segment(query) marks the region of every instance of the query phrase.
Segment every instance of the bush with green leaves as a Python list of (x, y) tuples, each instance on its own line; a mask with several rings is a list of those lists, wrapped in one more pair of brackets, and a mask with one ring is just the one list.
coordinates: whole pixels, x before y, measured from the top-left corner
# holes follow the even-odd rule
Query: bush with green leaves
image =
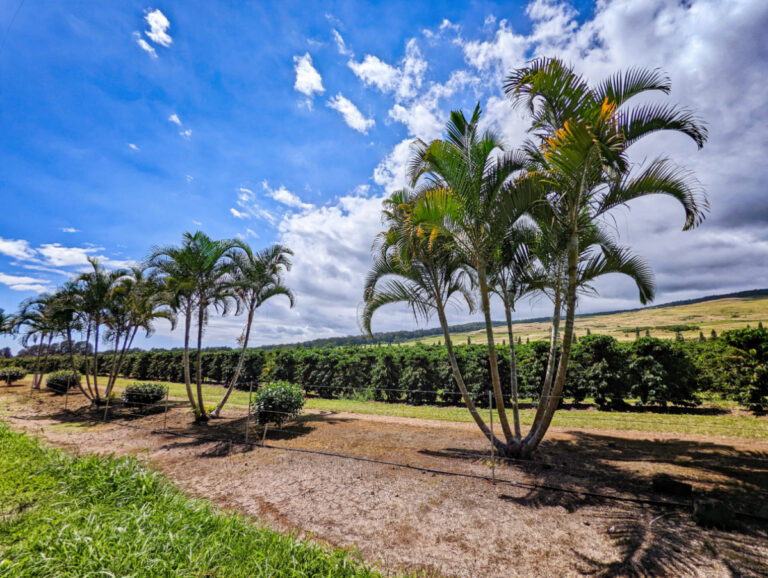
[(300, 386), (286, 381), (276, 381), (263, 386), (255, 393), (252, 409), (257, 422), (262, 425), (273, 423), (280, 427), (285, 422), (299, 415), (304, 405), (305, 395)]
[(63, 394), (70, 389), (79, 385), (80, 381), (80, 375), (72, 370), (61, 370), (48, 374), (46, 377), (46, 384), (47, 388), (59, 394)]
[(689, 352), (677, 342), (646, 337), (638, 339), (629, 346), (631, 354), (628, 369), (629, 376), (632, 383), (631, 395), (639, 398), (644, 406), (650, 404), (665, 406), (671, 404), (682, 406), (691, 406), (700, 403), (695, 394), (697, 390), (696, 369), (693, 359)]
[[(584, 373), (578, 378), (583, 380), (600, 408), (621, 408), (625, 403), (625, 399), (629, 393), (630, 386), (627, 373), (627, 361), (625, 352), (616, 339), (607, 335), (594, 335), (590, 334), (580, 339), (579, 344), (573, 345), (572, 356), (575, 366), (579, 367)], [(573, 372), (569, 371), (569, 378), (574, 379)]]
[(121, 395), (121, 399), (124, 405), (131, 407), (145, 408), (158, 403), (164, 399), (168, 391), (168, 387), (162, 384), (156, 383), (132, 383), (125, 388)]
[(12, 383), (20, 380), (24, 378), (27, 374), (26, 369), (20, 367), (14, 366), (7, 366), (9, 367), (0, 368), (0, 381), (4, 381), (9, 387)]

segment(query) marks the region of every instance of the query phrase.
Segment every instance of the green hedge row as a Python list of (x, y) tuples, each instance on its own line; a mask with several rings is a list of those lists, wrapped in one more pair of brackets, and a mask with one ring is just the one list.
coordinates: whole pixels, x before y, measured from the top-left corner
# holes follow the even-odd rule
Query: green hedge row
[[(629, 399), (638, 399), (645, 405), (692, 405), (698, 403), (698, 394), (709, 393), (735, 400), (757, 411), (768, 409), (768, 330), (747, 329), (724, 332), (717, 340), (677, 342), (645, 337), (623, 343), (604, 335), (590, 335), (580, 338), (573, 348), (565, 395), (579, 402), (589, 397), (602, 407), (621, 407)], [(309, 349), (250, 350), (247, 355), (238, 385), (242, 390), (262, 381), (286, 381), (299, 384), (309, 393), (323, 397), (362, 396), (377, 400), (415, 404), (460, 404), (461, 400), (453, 379), (444, 346), (349, 347)], [(183, 381), (182, 351), (149, 351), (127, 356), (122, 374), (141, 381)], [(487, 345), (466, 345), (455, 348), (467, 387), (478, 405), (487, 407), (490, 376)], [(521, 397), (535, 399), (543, 382), (548, 356), (548, 342), (539, 341), (516, 346)], [(203, 352), (201, 360), (203, 379), (209, 383), (226, 383), (234, 373), (239, 354), (235, 351)], [(509, 346), (498, 346), (504, 391), (509, 392)], [(58, 356), (46, 360), (43, 373), (71, 368), (68, 357)], [(34, 357), (0, 361), (0, 367), (9, 364), (23, 367), (31, 373), (35, 363)], [(109, 369), (108, 354), (100, 358), (100, 370)], [(78, 372), (85, 372), (84, 358), (77, 358)]]

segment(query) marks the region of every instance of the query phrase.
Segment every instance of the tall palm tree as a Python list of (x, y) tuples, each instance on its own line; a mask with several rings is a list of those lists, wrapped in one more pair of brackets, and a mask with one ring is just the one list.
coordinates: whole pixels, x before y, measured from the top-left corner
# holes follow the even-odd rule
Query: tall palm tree
[(442, 229), (451, 236), (455, 245), (476, 273), (481, 309), (485, 321), (491, 378), (499, 419), (506, 442), (512, 443), (516, 440), (506, 415), (491, 318), (490, 301), (491, 287), (488, 276), (497, 250), (508, 233), (542, 196), (542, 190), (536, 178), (531, 178), (525, 170), (530, 163), (528, 158), (521, 153), (506, 151), (498, 136), (490, 130), (481, 132), (479, 126), (481, 111), (478, 103), (469, 121), (461, 111), (453, 111), (446, 128), (446, 138), (428, 143), (416, 141), (409, 172), (413, 187), (418, 185), (421, 196), (418, 209), (414, 213), (419, 222)]
[(30, 343), (34, 345), (36, 350), (36, 359), (33, 374), (32, 389), (39, 389), (42, 381), (42, 374), (40, 370), (42, 352), (46, 348), (45, 341), (47, 337), (50, 344), (53, 337), (54, 329), (52, 324), (49, 306), (52, 298), (51, 294), (42, 294), (36, 297), (28, 299), (22, 302), (18, 312), (14, 315), (12, 325), (12, 332), (16, 334), (22, 333), (21, 342), (24, 347), (28, 347)]
[(430, 229), (418, 224), (414, 217), (414, 209), (424, 200), (412, 191), (406, 189), (394, 193), (391, 198), (384, 201), (383, 220), (388, 229), (378, 235), (373, 247), (374, 263), (367, 276), (364, 291), (364, 305), (361, 315), (362, 330), (370, 336), (373, 315), (382, 307), (390, 304), (403, 303), (410, 307), (415, 317), (427, 319), (436, 312), (442, 328), (447, 352), (454, 377), (465, 404), (479, 428), (490, 439), (496, 439), (479, 413), (467, 389), (459, 368), (448, 327), (446, 311), (455, 297), (462, 297), (472, 312), (475, 306), (471, 291), (473, 280), (469, 268), (447, 234), (436, 228)]
[[(67, 342), (67, 350), (70, 361), (71, 370), (76, 373), (77, 367), (74, 352), (73, 332), (83, 330), (82, 310), (82, 288), (75, 279), (66, 283), (56, 291), (53, 305), (54, 313), (57, 323), (62, 329), (62, 333), (65, 337)], [(85, 389), (80, 379), (77, 383), (80, 390), (86, 398), (93, 402), (92, 392)]]
[(249, 342), (251, 328), (256, 310), (268, 300), (275, 296), (282, 295), (288, 298), (290, 307), (294, 307), (295, 299), (293, 292), (285, 286), (283, 276), (285, 271), (289, 271), (292, 266), (290, 258), (293, 253), (287, 246), (276, 244), (255, 253), (244, 243), (241, 249), (232, 252), (230, 256), (235, 265), (232, 289), (248, 315), (242, 338), (241, 350), (237, 366), (225, 393), (217, 406), (211, 413), (211, 417), (218, 418), (240, 376)]
[(541, 401), (533, 426), (521, 445), (519, 454), (528, 455), (539, 445), (549, 426), (564, 388), (573, 332), (580, 273), (586, 258), (580, 244), (585, 224), (600, 224), (612, 210), (640, 197), (655, 194), (665, 194), (679, 201), (685, 212), (685, 230), (695, 227), (704, 219), (708, 204), (695, 179), (665, 158), (658, 158), (640, 167), (633, 167), (628, 156), (629, 148), (644, 137), (658, 131), (675, 131), (689, 136), (701, 148), (707, 137), (706, 127), (690, 111), (673, 106), (645, 105), (630, 107), (628, 103), (634, 96), (651, 91), (670, 92), (670, 81), (658, 70), (633, 69), (625, 73), (618, 73), (594, 87), (557, 59), (538, 59), (507, 77), (505, 90), (515, 104), (526, 106), (532, 117), (531, 131), (537, 140), (528, 142), (525, 147), (550, 190), (548, 199), (553, 210), (554, 222), (565, 245), (564, 299), (565, 321), (561, 356), (549, 395)]
[(92, 400), (96, 405), (104, 401), (98, 386), (98, 352), (99, 344), (103, 336), (102, 329), (110, 318), (110, 308), (114, 308), (114, 287), (127, 273), (125, 269), (107, 270), (95, 259), (89, 258), (91, 270), (77, 277), (77, 282), (79, 286), (79, 309), (84, 320), (86, 345), (90, 342), (91, 335), (94, 340), (92, 359), (92, 372), (93, 388), (91, 390), (91, 367), (87, 353), (85, 371), (87, 388), (91, 392)]
[[(214, 307), (225, 315), (233, 304), (237, 305), (233, 289), (235, 264), (231, 258), (234, 248), (244, 248), (243, 242), (230, 239), (214, 240), (204, 233), (199, 231), (195, 233), (184, 233), (181, 246), (155, 247), (148, 259), (148, 266), (164, 277), (169, 306), (183, 312), (185, 320), (184, 367), (185, 382), (190, 403), (198, 421), (207, 421), (208, 417), (204, 403), (202, 387), (201, 355), (203, 330), (207, 322), (209, 308)], [(189, 342), (193, 314), (197, 318), (196, 401), (192, 392), (189, 356)]]

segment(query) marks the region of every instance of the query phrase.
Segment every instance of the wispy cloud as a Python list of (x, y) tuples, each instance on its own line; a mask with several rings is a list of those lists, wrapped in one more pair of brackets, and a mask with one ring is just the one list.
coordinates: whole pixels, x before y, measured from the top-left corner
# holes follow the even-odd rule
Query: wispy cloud
[(0, 272), (0, 284), (6, 285), (11, 289), (17, 291), (32, 291), (37, 293), (41, 293), (52, 289), (48, 280), (33, 277), (12, 275)]
[(179, 126), (182, 126), (182, 123), (178, 115), (179, 114), (173, 113), (168, 117), (168, 121), (169, 121)]
[(185, 129), (187, 130), (180, 131), (179, 134), (181, 136), (188, 140), (190, 139), (192, 134), (192, 130), (190, 129)]
[(145, 39), (141, 37), (140, 33), (134, 31), (133, 35), (136, 42), (139, 47), (146, 52), (153, 58), (157, 58), (158, 56), (155, 48), (150, 45)]
[(31, 248), (29, 242), (25, 240), (3, 239), (5, 238), (0, 237), (0, 254), (22, 260), (33, 258), (37, 254), (35, 250)]
[(354, 55), (351, 50), (347, 47), (345, 42), (343, 38), (339, 32), (335, 28), (331, 30), (337, 50), (341, 55), (350, 57)]
[(234, 208), (230, 208), (230, 212), (235, 218), (242, 219), (248, 219), (251, 217), (248, 213), (240, 211)]
[(80, 232), (80, 230), (72, 227), (65, 227), (60, 229), (62, 230), (60, 231), (67, 233), (76, 233)]
[(128, 143), (128, 147), (133, 150), (135, 151), (139, 151), (140, 149), (136, 144), (132, 143)]
[(375, 122), (373, 118), (366, 118), (354, 104), (340, 93), (327, 102), (327, 106), (337, 111), (341, 114), (348, 126), (361, 133), (367, 134), (368, 129), (374, 126)]
[(308, 203), (303, 202), (299, 196), (289, 191), (282, 185), (277, 189), (270, 188), (268, 183), (266, 180), (262, 182), (262, 186), (269, 197), (280, 203), (290, 207), (302, 209), (308, 209), (313, 207), (313, 205)]

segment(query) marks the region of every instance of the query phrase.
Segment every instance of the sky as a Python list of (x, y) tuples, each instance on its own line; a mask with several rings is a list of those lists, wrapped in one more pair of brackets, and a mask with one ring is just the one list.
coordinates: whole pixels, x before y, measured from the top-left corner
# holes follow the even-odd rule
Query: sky
[[(657, 134), (632, 148), (633, 164), (664, 156), (694, 172), (709, 196), (711, 211), (703, 226), (684, 233), (682, 208), (669, 198), (644, 199), (616, 212), (611, 224), (621, 241), (646, 258), (656, 273), (658, 302), (768, 286), (768, 110), (765, 87), (768, 70), (768, 2), (761, 0), (636, 0), (496, 2), (325, 2), (321, 10), (304, 2), (52, 2), (8, 0), (0, 5), (0, 308), (12, 313), (21, 300), (54, 289), (96, 258), (111, 268), (140, 262), (155, 245), (179, 243), (183, 232), (202, 230), (214, 238), (243, 238), (256, 249), (278, 241), (294, 249), (294, 266), (286, 279), (297, 295), (295, 308), (277, 298), (260, 309), (251, 337), (255, 345), (359, 333), (358, 314), (372, 241), (381, 228), (381, 201), (404, 184), (412, 139), (438, 139), (451, 110), (482, 104), (483, 126), (495, 130), (510, 150), (526, 139), (526, 111), (513, 109), (501, 90), (506, 74), (537, 56), (559, 56), (592, 82), (631, 66), (660, 68), (672, 79), (671, 95), (647, 97), (691, 108), (708, 124), (710, 139), (702, 150), (681, 135)], [(580, 300), (581, 313), (639, 306), (637, 292), (628, 280), (609, 275), (597, 285), (598, 293)], [(205, 345), (235, 345), (244, 323), (243, 317), (213, 317), (206, 334)], [(436, 320), (417, 323), (405, 308), (391, 307), (373, 319), (376, 332), (436, 325)], [(183, 335), (159, 321), (155, 336), (135, 343), (140, 347), (179, 346)], [(548, 303), (540, 298), (519, 305), (517, 318), (551, 314)], [(451, 323), (479, 320), (457, 307), (449, 314)], [(0, 346), (19, 347), (2, 337)], [(497, 302), (493, 317), (504, 317)]]

